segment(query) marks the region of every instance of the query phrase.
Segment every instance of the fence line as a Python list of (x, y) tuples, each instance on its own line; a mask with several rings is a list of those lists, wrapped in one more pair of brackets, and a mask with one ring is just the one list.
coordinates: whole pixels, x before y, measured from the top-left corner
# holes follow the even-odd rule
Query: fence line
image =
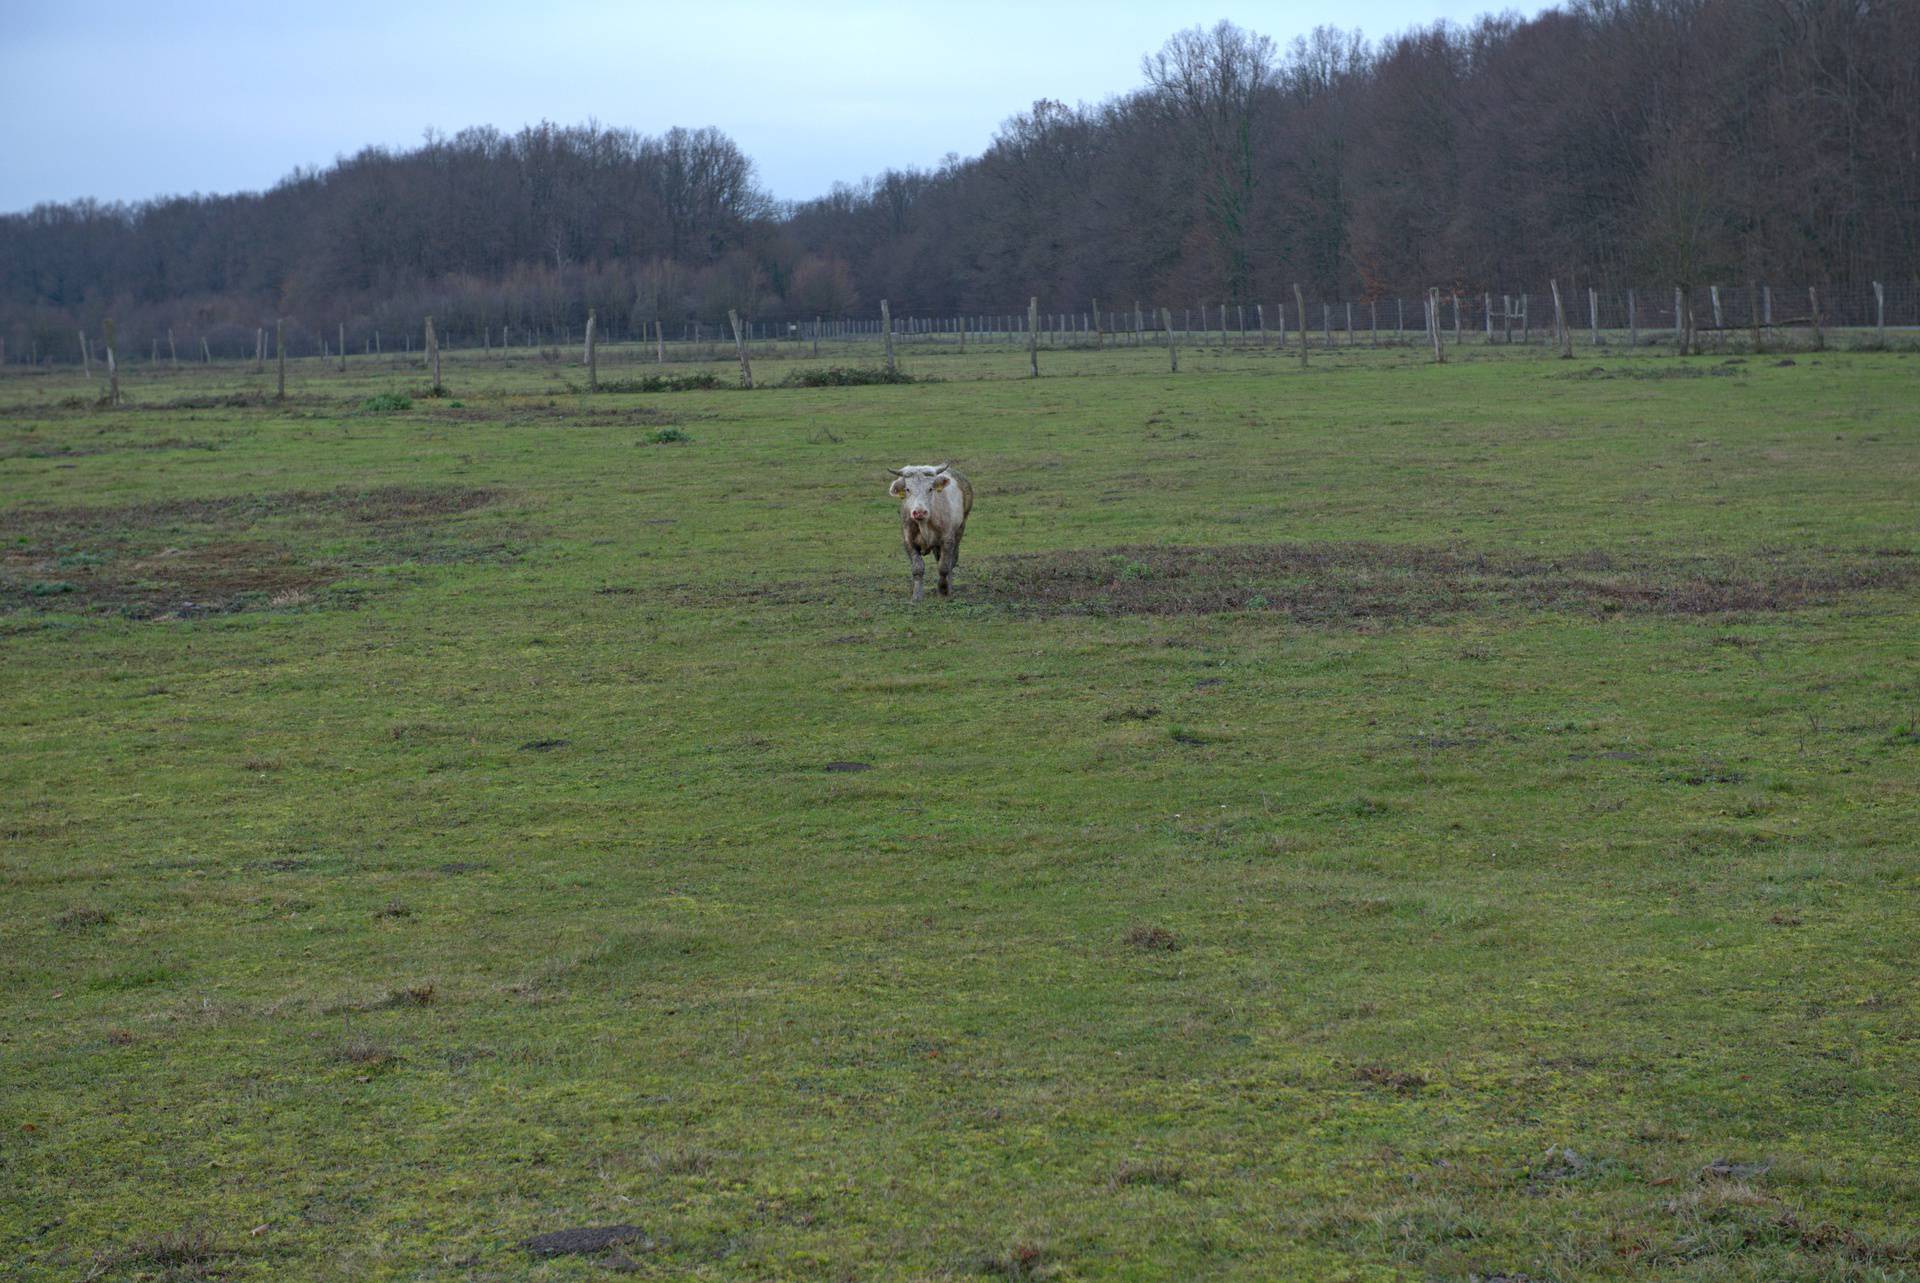
[[(1124, 307), (1100, 306), (1091, 299), (1084, 310), (1019, 309), (930, 315), (882, 303), (878, 312), (830, 319), (813, 315), (742, 315), (738, 321), (743, 344), (872, 344), (885, 349), (997, 342), (1016, 347), (1164, 346), (1169, 332), (1188, 348), (1286, 346), (1310, 335), (1312, 347), (1428, 344), (1431, 325), (1445, 342), (1594, 348), (1675, 345), (1690, 316), (1696, 345), (1719, 343), (1738, 333), (1765, 343), (1770, 334), (1803, 332), (1817, 344), (1832, 330), (1867, 331), (1876, 337), (1920, 328), (1920, 282), (1876, 282), (1847, 286), (1753, 284), (1566, 290), (1556, 313), (1553, 288), (1515, 292), (1437, 290), (1438, 299), (1384, 294), (1351, 299), (1302, 296), (1235, 302), (1197, 299), (1180, 307), (1141, 300)], [(287, 316), (284, 333), (287, 356), (331, 358), (343, 369), (366, 357), (410, 358), (425, 349), (417, 326), (403, 334), (365, 322), (333, 320), (306, 324)], [(147, 340), (146, 364), (181, 366), (180, 347), (206, 365), (218, 360), (261, 360), (266, 326), (227, 325), (185, 333), (184, 344), (173, 343), (172, 327), (122, 343), (120, 368), (132, 367)], [(442, 315), (436, 346), (441, 350), (556, 353), (584, 341), (584, 328), (569, 324), (461, 326)], [(732, 346), (729, 324), (692, 318), (597, 324), (598, 344), (649, 347), (664, 361), (671, 343), (681, 349)], [(22, 365), (74, 364), (86, 369), (101, 340), (84, 330), (36, 328), (22, 338), (18, 328), (0, 347), (0, 363)]]

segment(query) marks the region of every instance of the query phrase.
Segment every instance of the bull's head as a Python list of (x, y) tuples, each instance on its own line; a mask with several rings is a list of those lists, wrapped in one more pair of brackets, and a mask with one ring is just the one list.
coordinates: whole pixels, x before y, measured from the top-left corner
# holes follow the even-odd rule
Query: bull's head
[(953, 480), (947, 473), (948, 463), (933, 466), (918, 465), (888, 470), (893, 479), (889, 493), (902, 500), (902, 512), (908, 518), (915, 521), (924, 520), (929, 514), (933, 494), (946, 489)]

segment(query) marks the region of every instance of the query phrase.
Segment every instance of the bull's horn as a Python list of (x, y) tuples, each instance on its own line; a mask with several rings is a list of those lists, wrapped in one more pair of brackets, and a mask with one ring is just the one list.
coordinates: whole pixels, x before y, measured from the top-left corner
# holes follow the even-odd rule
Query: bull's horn
[(904, 475), (903, 470), (888, 468), (887, 471), (893, 477), (898, 478)]
[(935, 475), (947, 471), (950, 463), (944, 462), (938, 465), (932, 470)]

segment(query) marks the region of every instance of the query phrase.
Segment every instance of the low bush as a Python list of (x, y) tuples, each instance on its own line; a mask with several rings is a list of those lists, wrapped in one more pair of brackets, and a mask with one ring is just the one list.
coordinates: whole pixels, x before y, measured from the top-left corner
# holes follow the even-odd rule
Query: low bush
[(897, 369), (889, 369), (882, 367), (834, 367), (795, 371), (783, 380), (781, 386), (809, 388), (897, 384), (909, 384), (922, 381)]

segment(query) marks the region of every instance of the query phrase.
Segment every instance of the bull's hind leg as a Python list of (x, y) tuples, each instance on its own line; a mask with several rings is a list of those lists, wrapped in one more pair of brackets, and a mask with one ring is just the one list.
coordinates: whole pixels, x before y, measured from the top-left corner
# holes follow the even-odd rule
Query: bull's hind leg
[(938, 591), (943, 597), (950, 596), (950, 577), (957, 563), (959, 540), (955, 535), (944, 541), (938, 567)]
[(910, 563), (913, 583), (912, 601), (917, 602), (922, 601), (924, 584), (925, 562), (920, 552), (909, 543), (906, 550)]

